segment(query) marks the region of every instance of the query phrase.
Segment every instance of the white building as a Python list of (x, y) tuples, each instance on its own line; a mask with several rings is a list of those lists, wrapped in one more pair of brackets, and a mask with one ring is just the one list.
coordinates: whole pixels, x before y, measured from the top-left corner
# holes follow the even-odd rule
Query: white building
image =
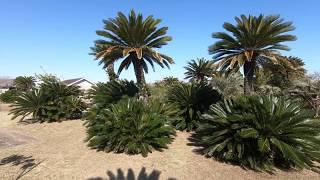
[(93, 83), (84, 78), (77, 78), (73, 79), (69, 79), (62, 82), (69, 86), (73, 85), (81, 87), (80, 88), (80, 90), (85, 91), (87, 91), (92, 88), (93, 85), (94, 87), (95, 83)]

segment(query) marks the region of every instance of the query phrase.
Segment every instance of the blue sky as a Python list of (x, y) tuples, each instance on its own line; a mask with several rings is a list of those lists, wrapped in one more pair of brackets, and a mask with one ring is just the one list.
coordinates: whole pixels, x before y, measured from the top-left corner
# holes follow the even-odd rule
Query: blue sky
[[(155, 1), (147, 0), (82, 0), (0, 0), (0, 76), (7, 76), (14, 77), (20, 75), (32, 75), (45, 72), (54, 74), (63, 79), (79, 77), (85, 77), (93, 81), (106, 81), (105, 73), (92, 56), (88, 55), (94, 40), (98, 39), (95, 31), (103, 28), (102, 19), (115, 17), (118, 11), (126, 13), (133, 9), (144, 14), (144, 16), (152, 15), (163, 20), (161, 26), (169, 26), (168, 34), (174, 39), (159, 51), (172, 56), (176, 63), (172, 65), (170, 70), (157, 67), (155, 72), (150, 71), (146, 76), (148, 82), (154, 81), (170, 75), (183, 78), (184, 67), (188, 60), (200, 57), (211, 58), (207, 50), (209, 45), (215, 42), (211, 37), (212, 32), (222, 31), (222, 23), (227, 22), (234, 22), (234, 17), (243, 14), (280, 14), (286, 21), (293, 21), (297, 29), (291, 33), (297, 36), (299, 40), (286, 44), (291, 47), (291, 51), (282, 54), (297, 56), (305, 60), (306, 66), (309, 72), (319, 71), (320, 63), (318, 54), (320, 50), (320, 25), (319, 21), (320, 13), (320, 0), (226, 0), (222, 1), (206, 0), (189, 1), (167, 0), (159, 0)], [(135, 80), (133, 69), (122, 73), (120, 77)]]

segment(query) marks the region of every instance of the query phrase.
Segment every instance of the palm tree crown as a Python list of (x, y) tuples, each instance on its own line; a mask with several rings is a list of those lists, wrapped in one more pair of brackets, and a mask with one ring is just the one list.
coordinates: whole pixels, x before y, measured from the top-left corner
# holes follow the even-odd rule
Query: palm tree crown
[(127, 18), (123, 13), (119, 12), (117, 17), (113, 19), (104, 20), (104, 30), (95, 32), (100, 36), (104, 38), (103, 40), (97, 40), (94, 45), (102, 48), (95, 54), (97, 59), (106, 66), (115, 62), (120, 59), (122, 60), (118, 70), (119, 75), (123, 69), (127, 69), (132, 63), (133, 65), (138, 85), (140, 89), (140, 93), (145, 96), (146, 92), (144, 72), (148, 73), (147, 61), (154, 70), (154, 62), (162, 67), (167, 66), (169, 69), (169, 64), (174, 63), (173, 59), (168, 56), (153, 50), (161, 47), (173, 39), (169, 36), (165, 36), (169, 27), (164, 27), (158, 28), (157, 26), (162, 21), (159, 19), (154, 19), (152, 15), (144, 19), (141, 13), (137, 15), (132, 9)]
[[(114, 71), (114, 64), (112, 63), (108, 64), (107, 66), (107, 64), (103, 64), (103, 70), (104, 68), (109, 78), (109, 81), (117, 80), (118, 76)], [(103, 46), (96, 44), (95, 47), (91, 47), (90, 50), (91, 48), (91, 53), (89, 53), (89, 55), (93, 55), (95, 56), (99, 53), (104, 50)], [(101, 65), (104, 61), (105, 60), (101, 60), (100, 62), (99, 60), (99, 65)]]
[(214, 70), (212, 61), (207, 60), (203, 58), (199, 59), (199, 58), (196, 60), (191, 60), (186, 67), (183, 67), (186, 69), (185, 76), (186, 76), (185, 79), (190, 79), (199, 83), (204, 81), (205, 79), (205, 78), (213, 76)]
[(285, 34), (295, 29), (291, 22), (286, 22), (277, 15), (272, 15), (266, 16), (262, 15), (256, 16), (248, 16), (242, 15), (239, 17), (235, 17), (236, 25), (229, 23), (224, 23), (223, 28), (230, 33), (222, 32), (213, 33), (212, 38), (220, 39), (216, 43), (209, 47), (209, 53), (214, 55), (214, 57), (218, 63), (219, 68), (224, 71), (239, 70), (239, 68), (243, 66), (244, 70), (244, 74), (245, 92), (249, 93), (253, 91), (253, 82), (254, 72), (257, 67), (259, 67), (259, 60), (266, 59), (276, 62), (279, 53), (278, 50), (289, 50), (288, 46), (283, 45), (282, 42), (296, 40), (296, 36)]

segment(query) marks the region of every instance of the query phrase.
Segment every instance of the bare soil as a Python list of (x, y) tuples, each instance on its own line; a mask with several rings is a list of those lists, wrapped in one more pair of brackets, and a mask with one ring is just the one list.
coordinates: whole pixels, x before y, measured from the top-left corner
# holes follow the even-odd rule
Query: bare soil
[(83, 179), (121, 179), (122, 174), (129, 179), (133, 177), (148, 177), (151, 179), (188, 179), (192, 180), (213, 179), (306, 179), (320, 179), (320, 175), (312, 171), (307, 170), (299, 171), (286, 171), (278, 170), (273, 174), (271, 174), (242, 169), (241, 167), (219, 162), (212, 159), (206, 158), (194, 152), (195, 147), (187, 145), (189, 141), (190, 134), (185, 132), (178, 132), (175, 140), (167, 149), (162, 152), (154, 152), (145, 158), (140, 155), (132, 155), (98, 152), (87, 147), (84, 141), (86, 137), (86, 129), (81, 120), (66, 121), (59, 123), (36, 123), (32, 124), (20, 123), (16, 120), (11, 120), (10, 115), (7, 115), (10, 108), (6, 105), (0, 105), (0, 133), (7, 134), (17, 133), (22, 136), (28, 137), (25, 143), (15, 146), (6, 147), (0, 149), (0, 179)]

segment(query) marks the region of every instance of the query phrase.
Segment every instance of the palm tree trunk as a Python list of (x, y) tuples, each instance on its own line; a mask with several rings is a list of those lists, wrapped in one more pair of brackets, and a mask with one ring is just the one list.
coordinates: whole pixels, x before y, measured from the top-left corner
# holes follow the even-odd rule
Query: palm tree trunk
[(243, 67), (244, 73), (244, 94), (249, 95), (253, 93), (254, 91), (254, 77), (255, 61), (253, 60), (249, 61), (246, 61)]
[(200, 76), (198, 80), (198, 84), (202, 84), (203, 83), (205, 79), (204, 76)]
[(137, 59), (133, 61), (133, 64), (136, 78), (138, 87), (139, 89), (139, 99), (146, 100), (148, 99), (148, 95), (147, 91), (146, 82), (145, 80), (143, 68), (141, 62), (142, 60)]
[(116, 80), (118, 77), (114, 71), (114, 64), (112, 63), (108, 65), (106, 69), (107, 75), (108, 73), (109, 81), (111, 81)]
[(311, 105), (315, 111), (315, 116), (316, 118), (319, 117), (320, 103), (320, 99), (318, 95), (317, 94), (316, 98), (312, 99), (311, 102), (312, 104)]

